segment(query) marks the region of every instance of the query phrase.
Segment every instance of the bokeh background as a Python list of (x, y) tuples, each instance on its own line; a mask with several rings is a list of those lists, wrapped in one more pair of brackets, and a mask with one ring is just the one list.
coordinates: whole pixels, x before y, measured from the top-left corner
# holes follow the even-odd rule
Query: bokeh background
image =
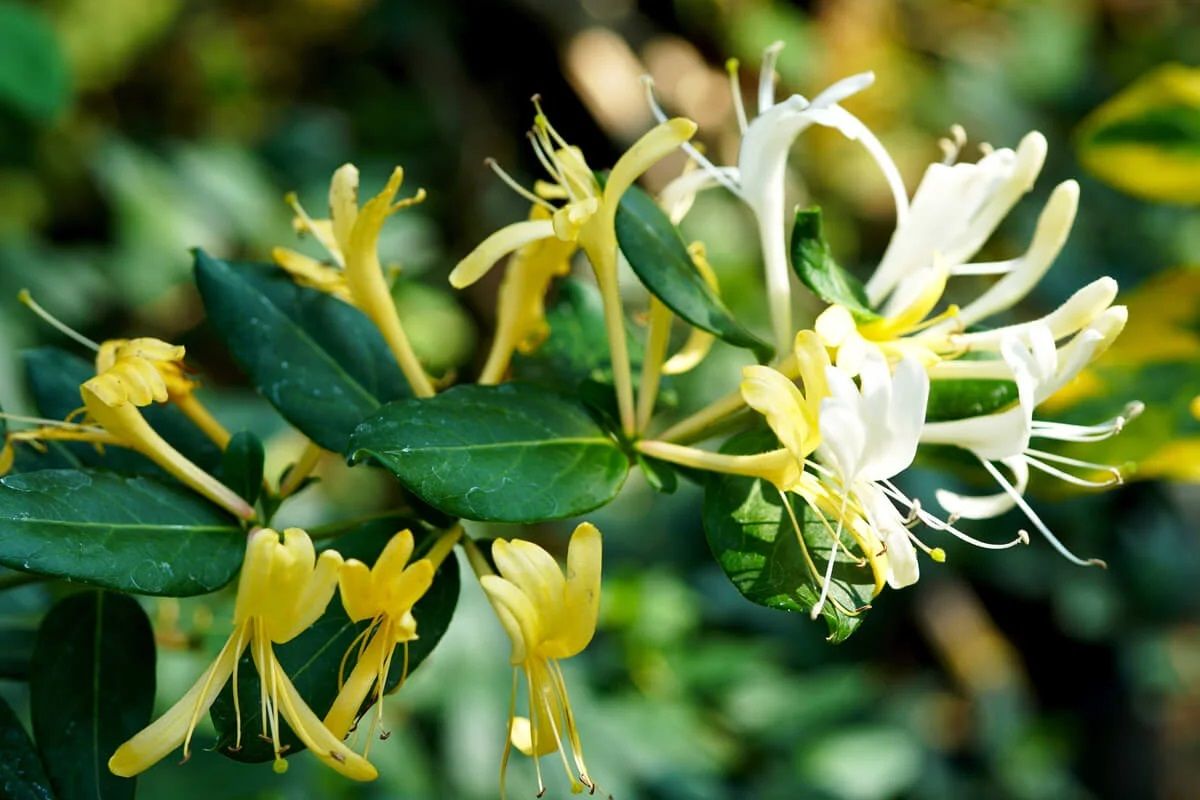
[[(187, 249), (199, 245), (220, 256), (266, 259), (271, 245), (292, 243), (285, 190), (320, 211), (331, 170), (352, 159), (371, 190), (399, 163), (430, 198), (389, 224), (382, 251), (401, 271), (395, 294), (426, 358), (469, 379), (486, 347), (495, 280), (456, 298), (444, 282), (449, 268), (488, 232), (523, 215), (525, 206), (482, 166), (489, 155), (526, 180), (537, 166), (523, 139), (537, 91), (558, 128), (603, 166), (651, 124), (638, 75), (651, 73), (666, 107), (700, 122), (702, 140), (717, 161), (732, 162), (738, 145), (723, 62), (736, 56), (751, 91), (763, 46), (782, 39), (782, 90), (813, 94), (834, 79), (871, 68), (877, 85), (846, 103), (883, 138), (913, 188), (951, 123), (963, 123), (972, 141), (1010, 147), (1029, 129), (1043, 130), (1052, 146), (1043, 178), (1002, 227), (988, 253), (1020, 251), (1054, 182), (1076, 176), (1083, 186), (1080, 215), (1064, 253), (1022, 313), (1043, 313), (1089, 279), (1113, 274), (1135, 311), (1123, 344), (1055, 409), (1097, 420), (1137, 397), (1152, 404), (1144, 418), (1093, 456), (1141, 465), (1137, 480), (1115, 492), (1081, 497), (1035, 482), (1035, 506), (1074, 550), (1109, 561), (1108, 571), (1072, 567), (1042, 542), (999, 554), (948, 544), (948, 563), (927, 566), (917, 587), (881, 595), (858, 635), (836, 647), (808, 619), (751, 605), (726, 581), (706, 549), (695, 486), (660, 497), (635, 474), (618, 503), (592, 516), (607, 534), (602, 628), (589, 651), (566, 666), (590, 767), (604, 794), (620, 798), (1200, 798), (1200, 540), (1197, 492), (1200, 313), (1200, 212), (1185, 203), (1157, 202), (1153, 186), (1128, 194), (1090, 175), (1081, 121), (1116, 94), (1165, 63), (1200, 60), (1200, 7), (1187, 0), (914, 1), (852, 0), (789, 4), (752, 0), (266, 0), (256, 3), (167, 0), (2, 0), (0, 25), (0, 403), (26, 410), (18, 353), (23, 346), (65, 342), (14, 301), (23, 286), (70, 324), (97, 338), (135, 333), (185, 341), (222, 419), (267, 435), (276, 473), (302, 445), (264, 403), (240, 388), (236, 369), (203, 324)], [(476, 585), (466, 584), (448, 638), (389, 705), (390, 739), (372, 749), (383, 778), (359, 788), (299, 757), (284, 776), (199, 751), (185, 768), (166, 761), (140, 779), (144, 798), (495, 797), (510, 679), (507, 643)], [(794, 193), (822, 205), (839, 259), (867, 271), (882, 251), (895, 219), (882, 181), (853, 145), (815, 134), (796, 146)], [(743, 319), (763, 321), (758, 253), (749, 215), (730, 197), (712, 191), (697, 205), (684, 230), (705, 240), (730, 303)], [(228, 597), (148, 603), (160, 643), (160, 704), (188, 687), (222, 635)], [(314, 523), (386, 505), (389, 480), (325, 463), (322, 481), (287, 512), (293, 522)], [(1, 673), (13, 679), (56, 587), (27, 586), (0, 594)], [(702, 370), (673, 384), (683, 412), (734, 386), (741, 355), (718, 348)], [(569, 524), (476, 532), (532, 537), (561, 553)], [(518, 757), (510, 770), (510, 796), (532, 796), (532, 765)], [(1005, 539), (1023, 522), (1013, 515), (980, 532)], [(1200, 111), (1190, 150), (1168, 137), (1175, 156), (1200, 153)], [(553, 798), (566, 793), (552, 758), (545, 761)], [(19, 680), (0, 680), (0, 692), (21, 707)], [(909, 488), (928, 491), (933, 473), (915, 471)], [(652, 189), (670, 175), (670, 168), (647, 176)]]

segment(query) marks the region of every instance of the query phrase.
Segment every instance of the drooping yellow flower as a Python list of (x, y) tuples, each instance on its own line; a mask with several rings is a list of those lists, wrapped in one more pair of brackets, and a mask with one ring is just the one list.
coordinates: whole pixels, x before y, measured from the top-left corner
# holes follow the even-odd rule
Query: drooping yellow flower
[(50, 440), (86, 442), (99, 446), (116, 445), (137, 451), (187, 486), (242, 519), (254, 519), (255, 510), (233, 491), (187, 458), (162, 438), (143, 417), (138, 408), (169, 401), (171, 369), (161, 368), (162, 363), (172, 367), (183, 358), (184, 349), (155, 339), (141, 339), (139, 345), (127, 344), (102, 349), (96, 362), (105, 364), (104, 370), (80, 385), (84, 416), (81, 423), (44, 421), (38, 428), (10, 433), (5, 446), (5, 455), (0, 457), (0, 466), (11, 467), (11, 444), (15, 441), (37, 442)]
[[(512, 746), (534, 759), (541, 795), (545, 790), (537, 757), (559, 751), (573, 792), (596, 788), (584, 763), (580, 739), (559, 661), (580, 653), (593, 637), (599, 609), (601, 566), (601, 534), (593, 525), (584, 522), (576, 528), (569, 543), (566, 576), (550, 554), (535, 544), (522, 540), (494, 540), (491, 553), (500, 574), (481, 574), (480, 582), (512, 642), (511, 661), (514, 667), (513, 699), (510, 705), (509, 731), (501, 766), (501, 792)], [(529, 717), (515, 715), (518, 674), (524, 674), (529, 693)], [(481, 558), (477, 552), (471, 558), (478, 573), (491, 571), (478, 563)]]
[[(549, 329), (545, 319), (545, 296), (553, 279), (567, 274), (570, 269), (570, 261), (577, 248), (575, 241), (564, 241), (551, 237), (526, 244), (515, 252), (510, 259), (498, 293), (496, 330), (492, 346), (479, 379), (480, 384), (497, 384), (507, 371), (513, 352), (530, 353), (548, 337)], [(550, 211), (535, 203), (528, 218), (533, 221), (550, 219)]]
[[(407, 529), (395, 534), (371, 568), (356, 559), (347, 560), (339, 570), (339, 584), (343, 605), (350, 619), (357, 622), (369, 619), (370, 625), (350, 648), (358, 647), (357, 663), (343, 684), (325, 719), (325, 726), (341, 740), (349, 733), (363, 704), (369, 697), (376, 702), (376, 714), (371, 727), (373, 732), (382, 720), (382, 700), (396, 646), (404, 644), (404, 672), (407, 673), (407, 643), (417, 638), (417, 622), (412, 613), (413, 607), (431, 586), (435, 568), (429, 559), (424, 558), (408, 564), (414, 548), (413, 534)], [(369, 748), (372, 736), (368, 734), (364, 756)]]
[(420, 188), (413, 197), (395, 201), (405, 175), (401, 167), (395, 168), (383, 190), (359, 208), (359, 172), (353, 164), (345, 164), (334, 173), (329, 192), (330, 215), (329, 219), (313, 219), (304, 211), (293, 194), (287, 197), (296, 214), (294, 224), (298, 231), (312, 234), (325, 249), (337, 268), (285, 248), (274, 248), (273, 259), (301, 284), (333, 295), (359, 308), (379, 329), (415, 394), (420, 397), (432, 396), (435, 390), (417, 358), (401, 322), (378, 255), (378, 240), (387, 217), (399, 210), (423, 202), (426, 193)]
[[(260, 677), (263, 736), (274, 744), (277, 772), (286, 768), (280, 738), (281, 716), (299, 739), (325, 764), (354, 780), (373, 780), (377, 775), (375, 768), (330, 732), (300, 696), (274, 654), (273, 645), (287, 642), (308, 628), (324, 611), (334, 593), (342, 559), (335, 551), (325, 551), (317, 558), (311, 539), (302, 529), (289, 528), (281, 535), (270, 529), (259, 529), (250, 536), (238, 586), (233, 632), (215, 660), (195, 684), (170, 710), (122, 745), (110, 757), (108, 767), (116, 776), (131, 777), (151, 767), (181, 744), (187, 759), (193, 730), (231, 677), (235, 679), (234, 696), (237, 705), (236, 668), (242, 654), (248, 647)], [(239, 717), (236, 746), (241, 743), (240, 710)]]
[[(617, 396), (623, 428), (631, 434), (635, 427), (632, 382), (617, 280), (618, 248), (614, 223), (620, 199), (642, 173), (695, 134), (696, 124), (680, 117), (663, 122), (637, 140), (616, 163), (603, 185), (592, 171), (579, 148), (570, 145), (550, 124), (539, 104), (531, 137), (535, 152), (554, 183), (538, 183), (536, 194), (525, 190), (501, 172), (502, 177), (525, 197), (548, 211), (548, 218), (531, 219), (506, 226), (488, 237), (457, 265), (450, 275), (450, 284), (459, 289), (478, 281), (500, 258), (532, 243), (552, 238), (580, 245), (594, 270), (603, 300)], [(549, 200), (565, 200), (561, 206), (554, 206)]]

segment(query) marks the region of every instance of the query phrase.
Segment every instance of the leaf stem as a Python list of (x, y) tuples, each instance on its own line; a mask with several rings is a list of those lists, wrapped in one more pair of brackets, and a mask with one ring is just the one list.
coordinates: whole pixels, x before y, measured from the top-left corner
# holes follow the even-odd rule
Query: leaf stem
[(424, 557), (430, 561), (435, 571), (439, 568), (447, 556), (452, 552), (455, 545), (463, 538), (464, 530), (461, 523), (455, 525), (450, 529), (442, 533)]

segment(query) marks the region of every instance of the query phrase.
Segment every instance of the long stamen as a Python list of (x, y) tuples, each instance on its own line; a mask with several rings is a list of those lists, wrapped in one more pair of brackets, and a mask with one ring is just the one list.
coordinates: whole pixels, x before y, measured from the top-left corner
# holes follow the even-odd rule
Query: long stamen
[(837, 559), (837, 550), (844, 524), (844, 518), (850, 491), (846, 490), (842, 496), (842, 502), (838, 517), (837, 529), (829, 553), (829, 558), (820, 595), (817, 602), (813, 607), (810, 613), (810, 617), (815, 620), (819, 615), (826, 601), (832, 581), (832, 572)]
[(967, 135), (962, 125), (955, 123), (950, 128), (950, 136), (939, 139), (937, 144), (943, 153), (943, 164), (949, 166), (956, 162), (967, 141)]
[[(532, 675), (527, 663), (524, 670), (526, 679), (528, 701), (530, 732), (530, 738), (537, 781), (539, 789), (537, 795), (538, 799), (545, 794), (546, 789), (541, 772), (540, 765), (538, 734), (538, 713), (541, 707), (535, 706), (534, 699)], [(511, 724), (510, 726), (510, 741), (511, 739)]]
[[(741, 187), (729, 177), (726, 169), (719, 168), (698, 149), (695, 144), (689, 141), (680, 143), (680, 148), (702, 168), (709, 175), (716, 181), (736, 196), (743, 197)], [(668, 121), (668, 116), (658, 102), (654, 92), (654, 82), (652, 77), (644, 74), (641, 79), (644, 87), (647, 101), (651, 111), (657, 122), (661, 124)]]
[(726, 61), (726, 69), (730, 83), (730, 91), (735, 110), (736, 117), (740, 133), (744, 135), (748, 128), (748, 121), (741, 86), (739, 72), (739, 61), (735, 58), (731, 58)]
[[(508, 718), (508, 723), (500, 768), (499, 785), (499, 792), (501, 800), (506, 800), (506, 771), (513, 747), (512, 742), (513, 725), (515, 721), (516, 699), (518, 688), (518, 672), (515, 666), (512, 672), (512, 682)], [(469, 544), (471, 539), (466, 539)], [(470, 548), (468, 544), (468, 552), (470, 552)]]
[(969, 544), (983, 549), (998, 550), (1008, 549), (1017, 545), (1028, 544), (1030, 540), (1028, 534), (1022, 530), (1012, 541), (1001, 543), (992, 543), (977, 539), (956, 528), (951, 521), (943, 520), (923, 508), (915, 501), (907, 497), (888, 481), (880, 481), (882, 487), (887, 495), (898, 502), (909, 507), (921, 523), (932, 529), (948, 533)]
[(324, 234), (316, 223), (308, 214), (299, 202), (298, 197), (295, 192), (289, 192), (284, 199), (301, 221), (304, 232), (310, 233), (322, 246), (333, 261), (340, 267), (345, 268), (344, 257), (336, 241), (332, 240)]
[(535, 155), (543, 167), (556, 183), (565, 192), (568, 203), (578, 202), (579, 198), (567, 180), (557, 160), (553, 155), (553, 149), (551, 144), (545, 137), (545, 133), (536, 130), (527, 132), (527, 137), (532, 145)]
[(489, 168), (511, 189), (521, 197), (552, 212), (556, 210), (552, 204), (522, 186), (501, 167), (494, 158), (488, 157), (484, 163)]
[(198, 722), (204, 700), (208, 693), (216, 674), (216, 666), (234, 641), (234, 637), (230, 637), (225, 644), (209, 669), (202, 689), (198, 695), (189, 720), (183, 744), (183, 761), (187, 761), (190, 757), (190, 742), (195, 728)]
[[(1072, 484), (1090, 488), (1102, 488), (1123, 483), (1124, 479), (1119, 467), (1080, 460), (1034, 449), (1026, 449), (1025, 454), (1027, 462), (1044, 472)], [(1094, 471), (1108, 472), (1110, 477), (1103, 480), (1094, 480), (1077, 476), (1052, 466), (1047, 461)]]
[(51, 326), (76, 342), (94, 351), (100, 350), (98, 343), (78, 332), (55, 317), (34, 300), (28, 289), (22, 289), (17, 293), (18, 300)]
[(1126, 406), (1122, 413), (1106, 421), (1090, 426), (1035, 420), (1032, 425), (1032, 435), (1041, 438), (1051, 438), (1067, 441), (1085, 442), (1105, 440), (1121, 432), (1125, 426), (1143, 412), (1144, 404), (1139, 401), (1133, 401)]
[[(240, 664), (235, 664), (232, 676), (232, 693), (235, 715), (235, 750), (241, 750), (242, 734), (242, 727), (239, 688), (239, 680)], [(245, 645), (245, 638), (248, 632), (247, 626), (241, 625), (237, 632), (237, 639), (236, 650), (240, 655)]]
[(781, 41), (775, 41), (764, 50), (760, 73), (758, 92), (758, 116), (760, 116), (775, 105), (775, 86), (776, 80), (775, 69), (779, 54), (785, 44)]
[(86, 433), (105, 433), (104, 428), (80, 424), (62, 420), (58, 420), (0, 412), (0, 419), (8, 421), (37, 425), (43, 427), (50, 427), (66, 429)]
[(565, 679), (560, 665), (557, 660), (549, 660), (548, 666), (556, 688), (560, 695), (561, 708), (564, 716), (567, 737), (572, 748), (572, 756), (579, 774), (579, 778), (582, 783), (594, 792), (595, 784), (590, 778), (583, 758), (582, 747), (570, 702)]
[(1083, 566), (1096, 566), (1107, 567), (1106, 563), (1100, 559), (1083, 559), (1075, 555), (1063, 545), (1040, 519), (1020, 494), (994, 465), (985, 459), (979, 458), (984, 467), (1023, 512), (1029, 520), (1060, 554), (1076, 565)]

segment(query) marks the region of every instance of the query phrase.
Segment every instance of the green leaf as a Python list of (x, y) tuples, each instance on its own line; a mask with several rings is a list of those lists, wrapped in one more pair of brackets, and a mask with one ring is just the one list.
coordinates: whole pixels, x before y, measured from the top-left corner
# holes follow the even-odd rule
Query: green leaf
[(819, 298), (827, 303), (844, 306), (858, 322), (867, 322), (881, 318), (871, 307), (861, 282), (837, 263), (823, 234), (821, 210), (815, 207), (797, 210), (792, 233), (791, 250), (793, 268), (803, 283)]
[[(788, 495), (805, 543), (802, 549), (779, 491), (766, 480), (714, 474), (706, 483), (703, 510), (703, 524), (711, 550), (729, 579), (746, 598), (765, 607), (797, 612), (809, 612), (821, 595), (814, 569), (823, 577), (827, 565), (832, 539), (817, 515), (798, 496)], [(842, 642), (862, 624), (862, 614), (850, 615), (842, 609), (858, 609), (868, 604), (874, 593), (874, 580), (870, 566), (861, 566), (843, 550), (839, 550), (828, 600), (821, 611), (828, 627), (830, 641)], [(722, 452), (741, 454), (763, 452), (779, 445), (768, 431), (756, 430), (737, 435), (722, 448)], [(813, 562), (810, 567), (805, 558), (805, 548)]]
[(614, 441), (580, 405), (543, 388), (527, 384), (511, 383), (498, 386), (461, 385), (430, 399), (410, 399), (389, 404), (355, 430), (349, 450), (351, 464), (369, 457), (393, 472), (409, 490), (437, 509), (465, 519), (506, 522), (530, 522), (570, 517), (595, 509), (615, 497), (628, 473), (629, 461)]
[(1156, 201), (1195, 204), (1200, 202), (1200, 67), (1166, 63), (1154, 69), (1096, 109), (1081, 123), (1077, 137), (1079, 158), (1084, 167), (1106, 183), (1135, 196)]
[(49, 120), (57, 116), (70, 99), (70, 79), (67, 64), (53, 29), (42, 13), (23, 3), (0, 2), (0, 29), (3, 33), (3, 44), (0, 48), (0, 104), (8, 107), (29, 119), (37, 121)]
[[(50, 419), (63, 419), (81, 406), (80, 385), (95, 375), (94, 367), (91, 363), (69, 352), (53, 347), (44, 347), (22, 352), (26, 377), (39, 414)], [(173, 404), (162, 404), (142, 409), (143, 417), (165, 440), (204, 470), (212, 472), (221, 464), (221, 450)], [(139, 453), (121, 447), (109, 447), (101, 454), (91, 445), (76, 443), (59, 444), (52, 449), (63, 460), (71, 460), (70, 466), (104, 467), (118, 472), (166, 477), (166, 473)], [(18, 446), (18, 451), (30, 449)]]
[(5, 627), (0, 629), (0, 679), (4, 679), (26, 681), (29, 676), (29, 662), (32, 655), (35, 635), (35, 631), (31, 628), (25, 627)]
[(341, 453), (356, 425), (383, 403), (410, 395), (407, 384), (382, 336), (366, 316), (348, 304), (316, 290), (296, 285), (283, 271), (270, 265), (226, 262), (195, 251), (195, 276), (213, 331), (221, 337), (255, 388), (290, 422), (320, 446)]
[(940, 379), (931, 381), (926, 416), (926, 422), (941, 422), (995, 413), (1012, 405), (1018, 401), (1018, 393), (1015, 381), (984, 379)]
[(14, 711), (4, 699), (0, 697), (0, 796), (8, 800), (54, 800), (49, 781), (31, 739), (22, 726)]
[[(369, 622), (353, 623), (348, 618), (336, 596), (327, 610), (311, 628), (290, 642), (275, 647), (276, 654), (300, 694), (319, 717), (324, 717), (337, 695), (339, 670), (344, 655)], [(234, 760), (246, 762), (259, 762), (273, 760), (272, 744), (257, 738), (261, 725), (259, 697), (260, 683), (250, 655), (246, 654), (239, 664), (238, 683), (243, 732), (242, 749), (235, 749), (236, 723), (231, 685), (227, 685), (213, 705), (211, 716), (218, 733), (217, 749)], [(460, 587), (458, 563), (452, 553), (441, 565), (430, 589), (416, 605), (413, 612), (418, 624), (418, 638), (409, 644), (408, 659), (410, 675), (435, 648), (448, 626), (455, 610)], [(372, 564), (393, 534), (407, 527), (413, 531), (416, 541), (413, 558), (420, 558), (437, 539), (438, 534), (424, 530), (414, 521), (389, 517), (368, 522), (329, 544), (344, 556)], [(387, 691), (396, 690), (402, 679), (402, 654), (396, 654), (387, 683)], [(283, 722), (280, 741), (288, 747), (287, 756), (305, 747)], [(355, 657), (351, 656), (345, 663), (346, 675), (355, 667)]]
[(117, 800), (134, 797), (136, 781), (110, 774), (106, 763), (117, 747), (150, 723), (155, 693), (155, 644), (149, 620), (135, 599), (109, 592), (89, 591), (70, 596), (55, 606), (42, 622), (34, 654), (30, 688), (31, 710), (34, 734), (57, 797), (61, 800)]
[(615, 220), (616, 232), (621, 251), (646, 288), (681, 318), (735, 346), (749, 348), (762, 361), (769, 360), (773, 353), (772, 348), (741, 325), (697, 270), (677, 229), (651, 196), (635, 186), (627, 190), (621, 198)]
[(0, 479), (0, 563), (12, 569), (141, 594), (186, 596), (210, 592), (228, 583), (239, 569), (245, 546), (245, 535), (230, 517), (189, 490), (144, 477), (122, 476), (107, 472), (65, 469), (16, 474)]
[(236, 492), (245, 500), (252, 505), (256, 503), (262, 491), (265, 453), (261, 440), (250, 431), (242, 431), (232, 436), (224, 452), (221, 473), (222, 482)]
[(649, 484), (655, 491), (665, 494), (672, 494), (677, 490), (678, 482), (674, 467), (666, 462), (637, 453), (635, 460)]
[[(559, 283), (558, 298), (545, 317), (551, 333), (533, 353), (515, 353), (511, 367), (514, 377), (521, 381), (538, 382), (560, 387), (574, 387), (588, 380), (612, 384), (612, 368), (601, 297), (595, 284), (567, 277)], [(641, 337), (626, 320), (627, 341), (629, 345), (631, 365), (635, 375), (639, 372), (644, 353)]]

